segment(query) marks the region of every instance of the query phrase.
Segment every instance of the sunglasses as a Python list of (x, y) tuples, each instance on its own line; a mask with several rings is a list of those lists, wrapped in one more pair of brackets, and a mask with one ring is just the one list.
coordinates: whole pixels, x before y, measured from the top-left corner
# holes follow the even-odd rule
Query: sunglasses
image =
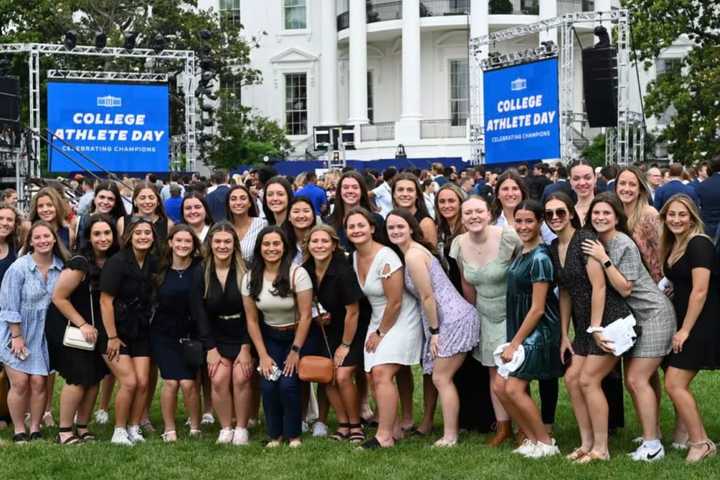
[(549, 221), (556, 217), (561, 220), (565, 219), (569, 212), (565, 209), (561, 208), (559, 209), (549, 209), (545, 210), (544, 215), (546, 221)]

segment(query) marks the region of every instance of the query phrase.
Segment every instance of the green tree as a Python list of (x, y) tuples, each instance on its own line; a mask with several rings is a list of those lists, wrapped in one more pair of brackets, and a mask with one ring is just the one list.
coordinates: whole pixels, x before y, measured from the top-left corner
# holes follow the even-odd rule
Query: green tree
[(633, 41), (639, 59), (648, 68), (665, 48), (684, 34), (695, 46), (678, 64), (674, 65), (649, 84), (645, 100), (646, 113), (658, 117), (671, 108), (676, 113), (666, 128), (660, 133), (658, 140), (666, 143), (675, 160), (687, 164), (710, 159), (714, 155), (720, 153), (720, 101), (717, 93), (720, 89), (720, 9), (716, 0), (623, 0), (623, 4), (631, 13)]
[[(232, 21), (226, 21), (218, 12), (198, 10), (196, 0), (0, 0), (0, 36), (5, 43), (24, 42), (61, 43), (65, 32), (72, 29), (78, 31), (78, 44), (93, 44), (95, 31), (104, 31), (108, 37), (108, 46), (122, 46), (124, 32), (137, 32), (137, 48), (150, 47), (154, 37), (159, 33), (165, 37), (166, 49), (194, 50), (199, 58), (203, 56), (202, 47), (209, 46), (217, 76), (213, 88), (229, 83), (239, 87), (261, 83), (261, 73), (250, 64), (251, 51), (257, 47), (260, 34), (254, 36), (246, 34), (244, 26)], [(42, 70), (53, 68), (116, 71), (149, 71), (168, 74), (171, 94), (171, 135), (184, 133), (184, 93), (176, 87), (181, 80), (182, 63), (168, 61), (149, 63), (141, 59), (102, 57), (56, 56), (42, 58)], [(14, 56), (11, 73), (21, 76), (21, 85), (27, 85), (27, 69), (24, 57)], [(250, 116), (244, 121), (248, 129), (267, 129), (267, 119), (257, 126), (252, 125), (260, 117)], [(201, 40), (198, 34), (203, 29), (211, 33), (210, 40)], [(228, 132), (219, 131), (221, 135), (227, 136)], [(21, 103), (26, 108), (27, 100)], [(186, 92), (192, 96), (196, 92)]]
[[(261, 164), (265, 156), (273, 159), (284, 158), (291, 148), (291, 143), (287, 140), (285, 131), (275, 122), (254, 113), (250, 108), (241, 106), (233, 108), (222, 108), (218, 113), (218, 134), (214, 138), (209, 152), (208, 161), (214, 165), (225, 168), (231, 168), (241, 164)], [(220, 99), (226, 104), (230, 104), (232, 100), (224, 96)]]

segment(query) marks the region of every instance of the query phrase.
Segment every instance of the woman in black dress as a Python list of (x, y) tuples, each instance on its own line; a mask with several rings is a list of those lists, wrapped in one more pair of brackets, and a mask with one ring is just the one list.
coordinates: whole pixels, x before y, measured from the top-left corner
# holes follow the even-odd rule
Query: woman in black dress
[(674, 196), (665, 204), (660, 213), (663, 224), (661, 239), (661, 251), (664, 273), (673, 285), (673, 305), (677, 315), (678, 329), (672, 340), (673, 351), (668, 358), (668, 368), (665, 375), (666, 390), (674, 403), (678, 414), (687, 428), (689, 436), (687, 461), (693, 463), (716, 454), (716, 445), (707, 437), (697, 404), (690, 389), (690, 384), (700, 370), (720, 369), (720, 286), (719, 267), (713, 243), (704, 233), (704, 226), (694, 201), (682, 193)]
[[(167, 234), (174, 223), (167, 217), (160, 195), (156, 187), (148, 181), (140, 184), (134, 189), (132, 198), (133, 208), (132, 215), (145, 217), (149, 219), (153, 225), (156, 236), (156, 243), (155, 248), (160, 250), (166, 247)], [(131, 217), (119, 217), (117, 224), (117, 231), (119, 236), (123, 237), (126, 223)]]
[[(587, 332), (589, 328), (596, 329), (628, 315), (630, 311), (622, 297), (606, 282), (602, 266), (596, 261), (583, 253), (581, 247), (583, 240), (598, 238), (588, 229), (582, 229), (570, 197), (561, 191), (548, 196), (545, 203), (545, 221), (558, 237), (551, 244), (552, 263), (557, 275), (560, 292), (561, 342), (560, 352), (561, 358), (566, 365), (565, 381), (580, 432), (581, 445), (566, 458), (581, 463), (609, 459), (608, 442), (608, 403), (601, 387), (602, 380), (618, 362), (618, 358), (610, 354), (595, 334)], [(573, 342), (568, 338), (571, 317), (574, 331)]]
[(122, 239), (122, 249), (107, 261), (102, 271), (100, 285), (100, 305), (103, 324), (108, 337), (106, 341), (101, 337), (97, 347), (104, 354), (104, 358), (111, 371), (120, 384), (115, 403), (115, 429), (111, 442), (122, 445), (129, 445), (145, 441), (139, 427), (146, 408), (151, 365), (150, 326), (153, 314), (153, 278), (158, 272), (157, 259), (153, 252), (156, 237), (152, 221), (144, 217), (131, 217)]
[(65, 445), (96, 439), (88, 430), (88, 423), (97, 396), (99, 383), (108, 372), (99, 348), (90, 351), (64, 346), (63, 339), (65, 328), (68, 324), (78, 327), (87, 341), (96, 343), (99, 337), (106, 338), (100, 314), (99, 297), (99, 283), (101, 271), (106, 260), (118, 250), (113, 220), (106, 214), (92, 214), (86, 224), (85, 230), (81, 233), (85, 247), (67, 262), (53, 293), (53, 303), (49, 309), (46, 324), (46, 335), (51, 368), (57, 371), (65, 380), (60, 397), (60, 411), (58, 443)]
[[(253, 360), (240, 287), (245, 268), (236, 231), (229, 221), (220, 221), (210, 229), (206, 240), (207, 248), (202, 268), (196, 270), (193, 278), (191, 298), (191, 315), (207, 354), (207, 367), (212, 386), (212, 402), (221, 427), (217, 441), (221, 444), (245, 445), (249, 442), (248, 423), (250, 417), (252, 393)], [(233, 416), (237, 425), (231, 427)]]
[(322, 341), (317, 353), (324, 356), (332, 357), (337, 368), (336, 372), (335, 383), (325, 385), (327, 396), (335, 410), (338, 423), (338, 430), (331, 438), (338, 440), (348, 439), (354, 443), (361, 443), (365, 438), (360, 420), (360, 405), (358, 392), (353, 380), (356, 368), (362, 361), (362, 343), (364, 336), (357, 335), (359, 308), (359, 301), (363, 296), (352, 268), (339, 246), (339, 238), (333, 229), (326, 225), (318, 225), (310, 231), (305, 248), (305, 262), (303, 266), (308, 273), (312, 282), (314, 294), (313, 311), (313, 320), (318, 327), (323, 325), (327, 338), (328, 346)]
[(174, 442), (177, 438), (175, 419), (178, 390), (182, 389), (186, 408), (190, 421), (190, 436), (200, 435), (200, 407), (197, 385), (195, 381), (198, 367), (188, 365), (185, 361), (181, 339), (197, 339), (197, 333), (191, 320), (190, 303), (193, 276), (201, 261), (200, 254), (201, 244), (190, 225), (179, 224), (172, 227), (168, 236), (168, 250), (158, 279), (157, 306), (156, 315), (151, 326), (151, 338), (152, 358), (159, 368), (163, 383), (161, 395), (161, 408), (164, 424), (164, 432), (162, 437), (165, 442)]

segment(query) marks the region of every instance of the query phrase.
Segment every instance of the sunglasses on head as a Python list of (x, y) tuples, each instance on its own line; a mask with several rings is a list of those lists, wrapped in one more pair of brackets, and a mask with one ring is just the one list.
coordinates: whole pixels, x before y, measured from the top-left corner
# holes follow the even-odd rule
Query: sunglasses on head
[(558, 209), (546, 209), (544, 213), (545, 221), (549, 221), (556, 217), (561, 220), (565, 219), (568, 215), (568, 211), (563, 208)]

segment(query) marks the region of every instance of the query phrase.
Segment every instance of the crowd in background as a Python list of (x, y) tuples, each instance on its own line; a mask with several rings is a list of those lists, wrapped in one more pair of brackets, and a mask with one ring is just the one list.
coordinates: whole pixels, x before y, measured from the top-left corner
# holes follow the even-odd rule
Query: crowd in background
[[(271, 165), (232, 175), (218, 169), (209, 179), (172, 173), (164, 181), (151, 174), (142, 179), (102, 180), (81, 176), (53, 181), (34, 192), (27, 208), (18, 208), (16, 191), (4, 190), (0, 211), (0, 357), (9, 391), (0, 390), (0, 406), (8, 405), (0, 427), (11, 427), (16, 444), (42, 439), (44, 428), (58, 425), (56, 442), (66, 445), (96, 440), (88, 424), (115, 421), (111, 443), (132, 446), (154, 429), (149, 415), (158, 384), (165, 442), (178, 440), (177, 395), (182, 390), (189, 437), (200, 436), (205, 424), (219, 423), (218, 443), (247, 445), (262, 403), (268, 447), (300, 446), (304, 430), (369, 449), (390, 447), (410, 435), (431, 435), (438, 399), (442, 408), (443, 432), (434, 447), (456, 446), (461, 429), (491, 432), (490, 447), (516, 440), (514, 453), (535, 459), (560, 453), (553, 435), (560, 377), (564, 379), (579, 431), (579, 444), (566, 457), (576, 463), (609, 460), (608, 436), (624, 425), (623, 389), (630, 393), (641, 430), (633, 460), (654, 462), (666, 455), (658, 422), (663, 389), (675, 406), (676, 418), (671, 447), (686, 450), (689, 463), (716, 454), (689, 386), (698, 372), (720, 366), (720, 300), (717, 240), (720, 232), (720, 157), (696, 167), (643, 165), (594, 167), (581, 159), (569, 165), (540, 163), (497, 170), (481, 166), (459, 171), (436, 163), (429, 169), (304, 172), (296, 177), (279, 176)], [(334, 365), (333, 381), (315, 386), (297, 376), (303, 357), (326, 356)], [(619, 354), (605, 327), (627, 317), (636, 322), (632, 348)], [(413, 365), (422, 370), (423, 413), (417, 419), (413, 410)], [(64, 379), (54, 413), (55, 375)], [(337, 421), (334, 433), (327, 432), (331, 408)], [(528, 392), (537, 379), (539, 407)]]

